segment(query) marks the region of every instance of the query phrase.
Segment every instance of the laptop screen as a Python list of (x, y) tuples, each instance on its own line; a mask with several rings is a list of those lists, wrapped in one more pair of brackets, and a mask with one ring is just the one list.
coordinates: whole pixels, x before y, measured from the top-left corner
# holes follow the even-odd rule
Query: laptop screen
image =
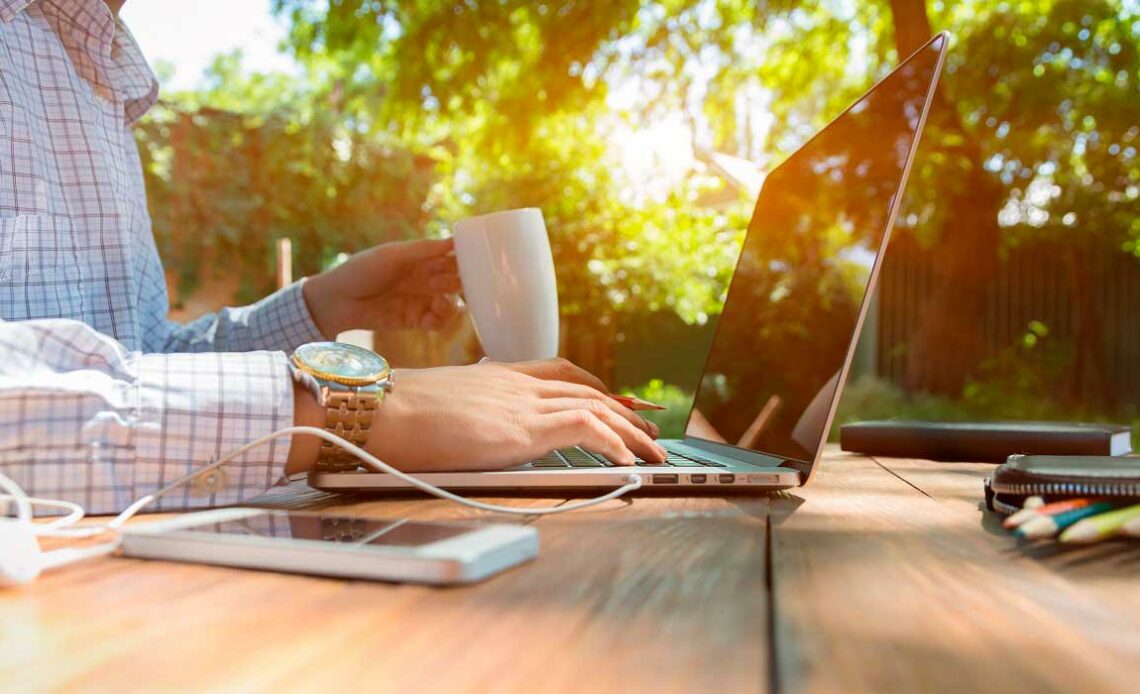
[(841, 378), (852, 350), (863, 303), (901, 191), (947, 39), (936, 37), (766, 177), (758, 198), (686, 429), (686, 436), (732, 445), (807, 463), (814, 462), (824, 439)]

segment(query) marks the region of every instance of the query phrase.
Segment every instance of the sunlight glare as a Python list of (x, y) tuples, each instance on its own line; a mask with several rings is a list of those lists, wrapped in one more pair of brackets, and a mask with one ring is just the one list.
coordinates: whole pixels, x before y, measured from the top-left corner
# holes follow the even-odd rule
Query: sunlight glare
[(633, 199), (662, 199), (678, 186), (693, 170), (695, 162), (690, 129), (681, 116), (669, 116), (638, 130), (625, 123), (615, 128), (611, 135), (619, 162), (628, 182)]

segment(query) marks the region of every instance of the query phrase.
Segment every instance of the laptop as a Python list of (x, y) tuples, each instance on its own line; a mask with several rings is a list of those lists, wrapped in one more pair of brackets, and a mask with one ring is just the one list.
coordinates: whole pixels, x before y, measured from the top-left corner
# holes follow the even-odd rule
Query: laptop
[[(664, 465), (639, 460), (634, 467), (616, 466), (602, 456), (578, 447), (553, 451), (539, 460), (497, 471), (418, 473), (420, 479), (451, 490), (506, 491), (613, 490), (632, 474), (642, 476), (643, 488), (677, 491), (776, 491), (805, 485), (817, 469), (885, 248), (944, 61), (949, 36), (939, 33), (769, 174), (759, 194), (694, 399), (683, 438), (660, 441), (669, 453)], [(325, 491), (352, 492), (408, 489), (410, 485), (390, 475), (363, 470), (344, 472), (313, 472), (309, 484)]]

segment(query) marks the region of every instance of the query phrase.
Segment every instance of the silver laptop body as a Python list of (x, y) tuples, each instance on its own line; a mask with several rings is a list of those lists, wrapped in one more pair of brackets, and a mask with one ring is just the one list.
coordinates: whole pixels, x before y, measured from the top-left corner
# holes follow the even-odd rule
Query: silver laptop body
[[(418, 473), (425, 482), (453, 490), (608, 490), (622, 485), (631, 474), (641, 476), (644, 487), (673, 491), (780, 490), (805, 485), (816, 470), (850, 364), (882, 258), (944, 62), (949, 37), (944, 32), (934, 37), (768, 175), (759, 195), (682, 439), (660, 441), (670, 454), (665, 464), (638, 463), (635, 467), (615, 466), (603, 457), (580, 448), (557, 450), (538, 460), (499, 471)], [(348, 472), (313, 472), (308, 484), (325, 491), (350, 492), (410, 489), (410, 485), (389, 475), (361, 470)]]

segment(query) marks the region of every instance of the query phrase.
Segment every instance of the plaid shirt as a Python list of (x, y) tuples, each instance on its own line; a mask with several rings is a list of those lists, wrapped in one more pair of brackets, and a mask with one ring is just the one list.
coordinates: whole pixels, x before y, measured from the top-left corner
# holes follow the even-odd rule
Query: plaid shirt
[[(167, 321), (168, 302), (163, 270), (152, 236), (139, 157), (130, 127), (157, 99), (157, 83), (129, 32), (99, 0), (0, 0), (0, 464), (30, 495), (75, 500), (93, 513), (111, 512), (242, 443), (293, 423), (292, 383), (285, 351), (321, 338), (295, 284), (249, 307), (226, 309), (183, 326)], [(285, 438), (226, 467), (225, 483), (214, 489), (189, 488), (166, 498), (165, 508), (230, 503), (255, 495), (280, 479), (290, 445)]]

